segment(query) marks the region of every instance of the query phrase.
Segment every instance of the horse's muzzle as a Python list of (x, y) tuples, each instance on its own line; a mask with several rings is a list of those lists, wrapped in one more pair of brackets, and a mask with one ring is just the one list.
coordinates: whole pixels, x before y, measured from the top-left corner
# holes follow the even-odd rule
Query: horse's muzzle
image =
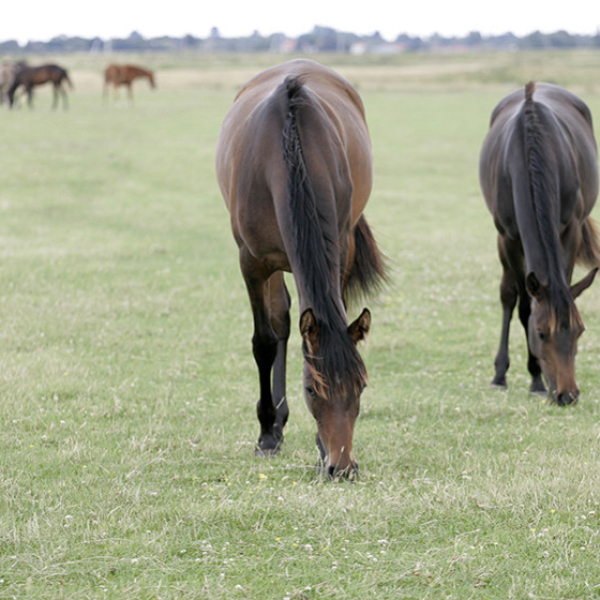
[(572, 391), (566, 391), (554, 394), (554, 399), (557, 405), (562, 406), (574, 405), (578, 402), (580, 393), (579, 389)]
[(354, 480), (358, 479), (359, 472), (359, 468), (358, 463), (354, 462), (345, 468), (341, 469), (334, 465), (328, 465), (326, 468), (326, 473), (327, 477), (331, 480), (336, 480), (340, 479), (347, 480)]

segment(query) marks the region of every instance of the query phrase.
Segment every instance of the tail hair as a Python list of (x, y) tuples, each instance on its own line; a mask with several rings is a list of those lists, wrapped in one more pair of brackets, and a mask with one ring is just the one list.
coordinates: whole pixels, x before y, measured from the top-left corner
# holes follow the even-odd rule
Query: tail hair
[(344, 301), (354, 300), (377, 293), (389, 282), (387, 259), (379, 250), (371, 229), (364, 215), (361, 214), (354, 231), (355, 254), (344, 292)]
[(591, 217), (587, 217), (583, 223), (581, 228), (582, 234), (581, 242), (579, 246), (576, 258), (578, 262), (590, 268), (600, 267), (600, 242), (598, 236), (598, 232), (597, 225)]

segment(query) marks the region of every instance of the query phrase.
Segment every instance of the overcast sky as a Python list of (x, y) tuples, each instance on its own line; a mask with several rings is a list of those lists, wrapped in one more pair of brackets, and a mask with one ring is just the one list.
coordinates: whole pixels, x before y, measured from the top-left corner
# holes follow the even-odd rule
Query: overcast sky
[(317, 25), (359, 34), (370, 34), (378, 31), (390, 42), (401, 32), (424, 37), (437, 33), (446, 36), (461, 36), (475, 30), (485, 35), (511, 32), (521, 36), (537, 30), (548, 33), (564, 29), (571, 33), (594, 34), (600, 26), (600, 8), (589, 0), (572, 0), (561, 2), (522, 0), (365, 0), (215, 0), (42, 0), (18, 0), (6, 3), (0, 23), (0, 41), (15, 39), (22, 43), (33, 40), (46, 41), (59, 35), (109, 38), (126, 37), (134, 30), (147, 38), (167, 35), (179, 37), (188, 34), (201, 38), (207, 37), (213, 27), (217, 27), (223, 37), (245, 36), (257, 31), (263, 35), (280, 32), (293, 36), (309, 32)]

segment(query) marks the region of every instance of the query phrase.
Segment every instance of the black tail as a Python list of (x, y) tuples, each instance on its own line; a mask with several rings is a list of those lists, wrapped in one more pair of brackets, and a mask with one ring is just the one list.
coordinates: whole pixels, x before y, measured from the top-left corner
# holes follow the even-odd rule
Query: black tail
[[(305, 160), (304, 152), (299, 133), (299, 112), (304, 111), (314, 111), (313, 99), (309, 97), (299, 78), (289, 77), (283, 84), (286, 96), (286, 114), (283, 135), (283, 154), (287, 169), (287, 186), (290, 222), (292, 226), (292, 246), (288, 254), (296, 281), (314, 312), (319, 326), (319, 343), (315, 356), (307, 358), (310, 366), (332, 389), (350, 381), (358, 390), (365, 384), (366, 370), (354, 343), (347, 332), (346, 317), (338, 300), (340, 292), (340, 252), (336, 218), (331, 199), (319, 192), (329, 187), (312, 178)], [(314, 133), (318, 131), (319, 123), (316, 111), (311, 125)], [(361, 254), (365, 254), (366, 243), (360, 242)]]
[(71, 89), (75, 88), (74, 87), (72, 82), (70, 79), (67, 71), (63, 69), (63, 78), (68, 84)]
[(597, 226), (590, 216), (582, 223), (582, 237), (580, 246), (579, 246), (576, 259), (579, 262), (590, 268), (600, 267), (600, 244), (598, 236)]
[(386, 258), (381, 254), (366, 218), (361, 214), (354, 231), (355, 254), (344, 293), (346, 301), (370, 295), (379, 291), (384, 285), (389, 282)]

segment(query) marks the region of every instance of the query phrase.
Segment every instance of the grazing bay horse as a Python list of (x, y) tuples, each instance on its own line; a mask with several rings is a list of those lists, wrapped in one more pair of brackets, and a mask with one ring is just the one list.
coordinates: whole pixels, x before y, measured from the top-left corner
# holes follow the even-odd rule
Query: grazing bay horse
[(284, 271), (292, 272), (298, 293), (304, 369), (303, 378), (306, 403), (317, 424), (317, 441), (324, 473), (330, 477), (357, 475), (357, 465), (353, 453), (353, 433), (361, 396), (367, 381), (367, 371), (356, 345), (368, 335), (372, 316), (366, 308), (352, 324), (347, 321), (346, 302), (350, 291), (369, 292), (385, 279), (384, 263), (363, 213), (372, 185), (372, 154), (363, 104), (356, 90), (336, 72), (310, 60), (294, 60), (261, 72), (242, 87), (223, 123), (217, 147), (216, 165), (219, 184), (231, 217), (232, 230), (239, 249), (239, 259), (254, 318), (253, 354), (258, 368), (260, 391), (257, 410), (261, 431), (256, 450), (259, 455), (278, 453), (289, 412), (285, 392), (286, 351), (290, 328), (290, 297), (284, 281)]
[(66, 70), (58, 65), (52, 64), (48, 64), (36, 67), (26, 67), (18, 68), (15, 72), (13, 81), (7, 93), (9, 101), (9, 105), (12, 107), (14, 102), (15, 92), (21, 85), (28, 97), (28, 104), (31, 109), (32, 103), (33, 87), (47, 83), (51, 83), (53, 87), (53, 109), (58, 106), (58, 96), (62, 96), (64, 109), (68, 107), (66, 92), (63, 83), (67, 82), (71, 88), (73, 87)]
[[(542, 373), (548, 386), (549, 398), (561, 406), (578, 401), (579, 391), (575, 376), (575, 360), (578, 339), (585, 329), (574, 300), (592, 284), (600, 262), (600, 249), (594, 224), (589, 216), (598, 195), (598, 160), (590, 110), (579, 97), (555, 85), (529, 83), (526, 87), (505, 97), (493, 111), (490, 129), (484, 142), (480, 157), (480, 180), (482, 191), (498, 231), (498, 249), (503, 271), (500, 289), (503, 317), (500, 345), (495, 361), (495, 376), (491, 385), (505, 387), (509, 364), (508, 341), (511, 316), (518, 299), (519, 315), (528, 339), (528, 368), (532, 378), (531, 392), (546, 392)], [(575, 262), (585, 263), (593, 269), (578, 284), (570, 285)]]
[(108, 90), (108, 86), (112, 84), (115, 99), (117, 98), (119, 86), (124, 85), (127, 87), (128, 99), (131, 104), (133, 104), (133, 95), (132, 84), (135, 79), (142, 78), (148, 78), (151, 88), (156, 88), (153, 72), (134, 65), (121, 65), (111, 64), (105, 69), (104, 78), (104, 84), (103, 95), (106, 102)]

